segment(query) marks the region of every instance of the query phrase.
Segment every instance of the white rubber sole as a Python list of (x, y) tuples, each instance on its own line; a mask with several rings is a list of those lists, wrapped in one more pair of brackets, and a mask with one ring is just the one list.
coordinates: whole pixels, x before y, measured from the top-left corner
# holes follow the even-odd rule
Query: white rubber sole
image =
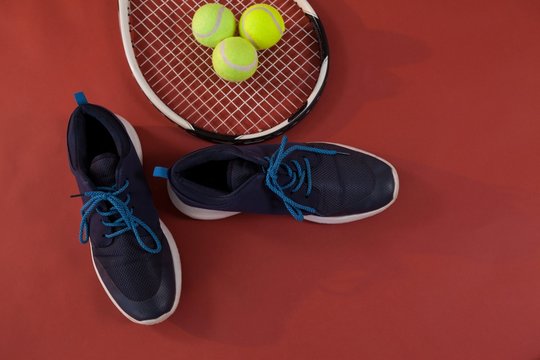
[[(160, 226), (165, 236), (173, 258), (173, 263), (176, 282), (175, 286), (176, 290), (175, 295), (175, 299), (171, 310), (155, 319), (141, 320), (134, 319), (121, 308), (112, 296), (105, 285), (100, 276), (95, 263), (93, 255), (92, 246), (90, 246), (92, 262), (94, 269), (101, 284), (106, 293), (112, 302), (121, 313), (132, 322), (144, 325), (153, 325), (162, 322), (173, 314), (178, 307), (181, 290), (181, 266), (179, 252), (174, 239), (171, 233), (160, 218)], [(140, 140), (134, 128), (127, 120), (117, 114), (116, 116), (121, 120), (133, 144), (142, 165), (142, 148)]]
[[(366, 151), (352, 147), (340, 144), (327, 142), (316, 142), (319, 143), (324, 143), (339, 146), (369, 155), (387, 164), (392, 170), (395, 186), (394, 185), (393, 199), (388, 204), (381, 208), (367, 213), (333, 217), (325, 217), (313, 215), (305, 215), (304, 218), (307, 221), (323, 224), (341, 224), (361, 220), (378, 214), (382, 212), (392, 205), (396, 201), (399, 191), (399, 178), (396, 170), (394, 166), (386, 160)], [(167, 181), (167, 187), (169, 196), (174, 206), (182, 213), (194, 219), (203, 220), (217, 220), (226, 218), (242, 213), (240, 212), (232, 212), (199, 208), (188, 205), (181, 201), (174, 192), (169, 181)]]

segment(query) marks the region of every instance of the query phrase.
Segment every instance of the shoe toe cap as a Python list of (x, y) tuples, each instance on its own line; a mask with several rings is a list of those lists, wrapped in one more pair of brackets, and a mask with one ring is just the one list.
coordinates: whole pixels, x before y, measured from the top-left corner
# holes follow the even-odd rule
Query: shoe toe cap
[(367, 211), (373, 211), (389, 205), (396, 199), (399, 189), (399, 180), (397, 172), (393, 166), (384, 160), (372, 157), (367, 157), (365, 160), (372, 172), (374, 180), (374, 184), (373, 189), (369, 196), (364, 200)]
[(170, 251), (166, 244), (161, 254), (148, 256), (160, 256), (161, 260), (152, 262), (137, 259), (137, 265), (133, 263), (122, 265), (121, 270), (104, 267), (104, 262), (94, 256), (94, 264), (98, 277), (111, 301), (129, 320), (137, 323), (149, 325), (161, 322), (173, 313), (177, 305), (180, 292), (179, 285), (179, 276), (176, 272), (173, 264), (174, 260), (171, 256), (165, 256)]

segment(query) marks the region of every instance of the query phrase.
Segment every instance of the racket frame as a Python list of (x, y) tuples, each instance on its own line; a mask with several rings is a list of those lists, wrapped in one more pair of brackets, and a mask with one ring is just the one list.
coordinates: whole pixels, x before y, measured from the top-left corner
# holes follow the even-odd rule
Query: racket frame
[(326, 34), (322, 23), (312, 7), (306, 0), (293, 0), (304, 12), (312, 24), (320, 49), (321, 64), (318, 79), (311, 93), (301, 107), (287, 119), (285, 119), (278, 124), (266, 130), (252, 134), (232, 135), (220, 134), (195, 126), (174, 111), (166, 104), (155, 93), (144, 77), (139, 67), (132, 44), (129, 19), (130, 13), (130, 0), (119, 0), (119, 21), (122, 41), (126, 57), (133, 76), (148, 99), (165, 117), (188, 132), (205, 140), (220, 143), (247, 144), (264, 141), (284, 133), (303, 119), (318, 101), (327, 82), (329, 63), (329, 49)]

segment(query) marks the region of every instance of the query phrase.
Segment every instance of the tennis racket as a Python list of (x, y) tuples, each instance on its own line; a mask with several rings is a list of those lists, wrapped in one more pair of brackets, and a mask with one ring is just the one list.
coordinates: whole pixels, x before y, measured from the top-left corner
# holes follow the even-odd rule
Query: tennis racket
[[(210, 141), (230, 143), (251, 143), (265, 140), (284, 132), (305, 117), (320, 97), (327, 78), (328, 66), (328, 46), (323, 27), (313, 8), (304, 0), (260, 0), (277, 8), (283, 16), (286, 30), (280, 42), (272, 48), (259, 52), (259, 66), (254, 76), (246, 81), (238, 83), (229, 82), (218, 77), (213, 71), (211, 57), (213, 49), (204, 47), (196, 42), (191, 31), (191, 21), (196, 10), (209, 1), (185, 0), (119, 0), (119, 14), (121, 31), (124, 48), (129, 65), (136, 80), (147, 97), (161, 113), (187, 131)], [(257, 2), (250, 0), (221, 0), (235, 15), (238, 20), (245, 9)]]

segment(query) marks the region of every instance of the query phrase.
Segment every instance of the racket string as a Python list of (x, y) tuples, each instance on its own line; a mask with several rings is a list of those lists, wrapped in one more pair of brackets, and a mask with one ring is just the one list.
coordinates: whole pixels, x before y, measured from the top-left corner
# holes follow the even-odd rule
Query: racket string
[[(245, 134), (263, 131), (277, 125), (297, 111), (305, 102), (317, 82), (320, 65), (319, 45), (310, 22), (299, 7), (292, 1), (274, 0), (269, 2), (280, 10), (286, 22), (287, 31), (279, 44), (272, 49), (260, 52), (258, 74), (248, 81), (236, 84), (219, 79), (211, 67), (211, 50), (196, 43), (191, 34), (191, 16), (205, 1), (132, 0), (131, 17), (131, 30), (136, 58), (140, 68), (151, 88), (170, 108), (193, 124), (208, 131), (232, 135)], [(250, 5), (252, 1), (223, 1), (224, 5), (228, 6), (238, 18), (242, 11)]]

